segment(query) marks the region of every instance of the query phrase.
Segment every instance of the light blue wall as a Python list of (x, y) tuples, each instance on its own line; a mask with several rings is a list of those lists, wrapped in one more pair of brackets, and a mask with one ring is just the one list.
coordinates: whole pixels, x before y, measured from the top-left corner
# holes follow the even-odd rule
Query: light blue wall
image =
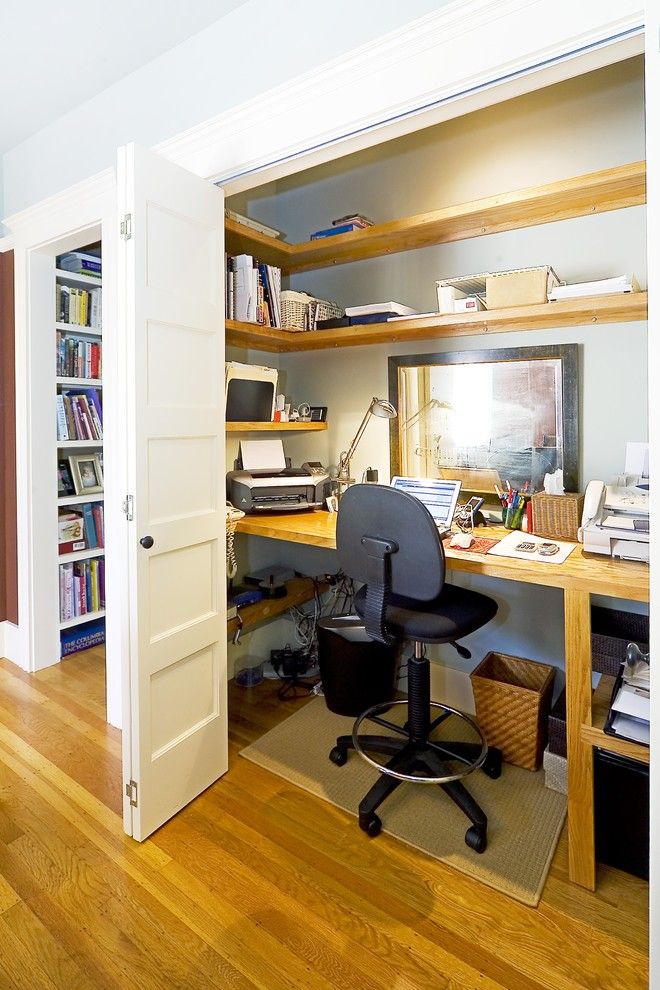
[(335, 0), (331, 3), (309, 0), (251, 0), (214, 24), (74, 109), (4, 155), (4, 210), (0, 216), (9, 216), (113, 164), (117, 146), (134, 141), (150, 147), (291, 79), (447, 4), (449, 0), (409, 0), (405, 5), (396, 0)]

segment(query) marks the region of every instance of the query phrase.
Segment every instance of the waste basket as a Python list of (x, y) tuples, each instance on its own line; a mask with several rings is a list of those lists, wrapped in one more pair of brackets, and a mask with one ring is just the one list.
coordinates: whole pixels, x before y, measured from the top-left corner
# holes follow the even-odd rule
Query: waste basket
[(390, 647), (370, 639), (361, 618), (356, 615), (323, 618), (317, 623), (319, 667), (324, 696), (328, 709), (337, 714), (356, 717), (371, 706), (394, 699), (397, 662), (397, 646)]

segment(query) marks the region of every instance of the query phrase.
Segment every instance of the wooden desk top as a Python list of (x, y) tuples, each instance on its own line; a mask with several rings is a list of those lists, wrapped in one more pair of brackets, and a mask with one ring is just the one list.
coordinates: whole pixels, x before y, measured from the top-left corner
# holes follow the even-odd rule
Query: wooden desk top
[[(629, 561), (622, 561), (599, 555), (585, 553), (579, 544), (563, 564), (499, 557), (446, 548), (448, 569), (557, 588), (586, 591), (596, 594), (628, 600), (649, 601), (649, 567), (645, 564)], [(323, 511), (253, 515), (247, 515), (238, 522), (237, 530), (243, 533), (336, 550), (336, 514)], [(479, 536), (500, 539), (506, 532), (501, 528), (479, 529)]]

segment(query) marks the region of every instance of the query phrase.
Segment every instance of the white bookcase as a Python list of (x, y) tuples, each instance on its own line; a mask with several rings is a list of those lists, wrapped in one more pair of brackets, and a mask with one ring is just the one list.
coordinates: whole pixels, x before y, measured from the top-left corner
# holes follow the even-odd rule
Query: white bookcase
[[(102, 387), (102, 359), (97, 378), (88, 366), (87, 376), (61, 374), (65, 369), (61, 367), (57, 341), (73, 341), (84, 350), (86, 344), (95, 345), (102, 353), (102, 328), (98, 325), (92, 326), (73, 321), (64, 322), (61, 318), (59, 287), (88, 291), (102, 288), (102, 278), (72, 273), (56, 267), (55, 274), (56, 303), (55, 308), (54, 362), (56, 406), (60, 406), (58, 396), (63, 397), (78, 389), (95, 389), (100, 396)], [(84, 561), (96, 570), (99, 560), (103, 562), (105, 554), (102, 547), (92, 547), (85, 538), (86, 547), (58, 554), (59, 632), (103, 619), (105, 615), (105, 603), (100, 593), (105, 584), (96, 571), (97, 590), (91, 602), (89, 593), (76, 595), (75, 590), (69, 581), (69, 592), (65, 593), (64, 577), (68, 568), (71, 580), (71, 565)], [(74, 493), (61, 494), (60, 485), (60, 462), (66, 462), (73, 482), (74, 472), (70, 458), (88, 455), (91, 461), (103, 454), (103, 439), (70, 439), (71, 424), (69, 421), (69, 438), (65, 439), (58, 427), (57, 442), (58, 483), (57, 488), (58, 530), (60, 509), (70, 512), (95, 510), (97, 506), (104, 506), (104, 492), (93, 491), (87, 494), (79, 483)], [(65, 656), (61, 640), (60, 651)], [(98, 309), (100, 319), (100, 299)]]

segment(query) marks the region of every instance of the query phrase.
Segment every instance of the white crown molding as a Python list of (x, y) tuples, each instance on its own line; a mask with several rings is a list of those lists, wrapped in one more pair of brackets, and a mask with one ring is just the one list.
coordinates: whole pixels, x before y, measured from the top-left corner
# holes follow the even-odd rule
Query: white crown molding
[[(4, 219), (4, 223), (12, 233), (14, 240), (20, 239), (32, 246), (36, 243), (33, 238), (37, 236), (40, 243), (53, 238), (61, 237), (62, 232), (78, 225), (72, 218), (81, 214), (86, 215), (91, 214), (91, 220), (98, 219), (97, 204), (108, 194), (115, 195), (115, 168), (108, 168), (103, 171), (25, 209)], [(82, 227), (88, 225), (90, 221), (83, 216), (78, 224)]]
[[(444, 114), (424, 121), (428, 124), (493, 101), (492, 93), (470, 107), (464, 97), (507, 81), (580, 54), (585, 61), (582, 71), (613, 61), (611, 50), (595, 59), (594, 50), (620, 38), (620, 59), (643, 51), (644, 9), (638, 0), (519, 0), (470, 0), (451, 4), (329, 62), (156, 146), (154, 150), (198, 175), (220, 181), (244, 175), (248, 179), (231, 182), (231, 192), (254, 185), (252, 174), (267, 165), (301, 156), (311, 149), (334, 146), (326, 158), (356, 150), (355, 136), (382, 126), (386, 122), (399, 119), (398, 134), (419, 128), (419, 120), (400, 121), (433, 107), (445, 106)], [(575, 74), (574, 67), (557, 76)], [(305, 167), (315, 162), (306, 154)], [(452, 110), (445, 109), (450, 101), (456, 104)]]

